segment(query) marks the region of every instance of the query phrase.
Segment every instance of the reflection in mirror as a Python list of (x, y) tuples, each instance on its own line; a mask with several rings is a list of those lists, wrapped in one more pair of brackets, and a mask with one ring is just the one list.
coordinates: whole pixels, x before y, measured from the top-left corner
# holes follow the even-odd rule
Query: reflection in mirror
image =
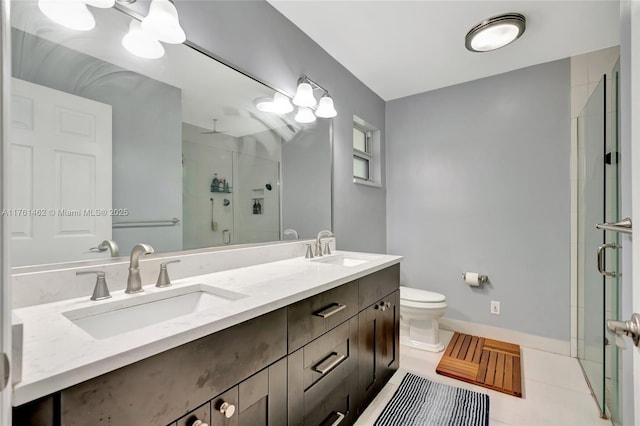
[(301, 238), (312, 238), (319, 229), (331, 228), (331, 142), (330, 121), (324, 118), (303, 126), (292, 119), (294, 113), (282, 115), (257, 110), (258, 101), (274, 97), (274, 90), (186, 45), (164, 45), (165, 56), (154, 60), (137, 58), (122, 47), (122, 39), (129, 29), (131, 17), (115, 9), (92, 9), (97, 25), (92, 31), (80, 32), (65, 29), (46, 18), (33, 1), (12, 2), (12, 127), (10, 136), (12, 169), (10, 210), (6, 213), (12, 216), (12, 265), (19, 266), (104, 258), (110, 253), (94, 249), (104, 240), (114, 240), (124, 256), (139, 242), (150, 243), (159, 253), (207, 247), (280, 240), (284, 229), (294, 228)]

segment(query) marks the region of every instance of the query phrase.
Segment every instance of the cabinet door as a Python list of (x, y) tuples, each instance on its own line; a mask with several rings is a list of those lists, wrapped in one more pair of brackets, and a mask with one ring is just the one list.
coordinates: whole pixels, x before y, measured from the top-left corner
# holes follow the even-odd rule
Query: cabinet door
[(211, 426), (276, 426), (286, 424), (287, 396), (286, 378), (287, 370), (286, 357), (257, 373), (226, 392), (211, 400)]
[(390, 378), (394, 371), (398, 369), (399, 359), (399, 292), (396, 291), (365, 309), (359, 315), (359, 330), (358, 395), (360, 413)]

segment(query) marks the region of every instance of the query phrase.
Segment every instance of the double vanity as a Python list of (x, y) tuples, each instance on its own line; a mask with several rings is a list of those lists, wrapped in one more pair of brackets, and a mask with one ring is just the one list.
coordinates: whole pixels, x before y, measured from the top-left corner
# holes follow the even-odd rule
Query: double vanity
[[(188, 274), (189, 256), (181, 256), (182, 263), (176, 265), (176, 278), (169, 287), (155, 287), (146, 271), (169, 258), (140, 260), (144, 292), (126, 294), (121, 285), (105, 300), (90, 300), (90, 288), (84, 296), (21, 308), (14, 311), (24, 328), (22, 379), (14, 385), (14, 425), (187, 425), (289, 425), (352, 424), (398, 367), (399, 357), (399, 256), (346, 252), (339, 252), (310, 259), (285, 253), (304, 253), (304, 241), (248, 248), (256, 259), (282, 258), (229, 269), (217, 266), (195, 268), (204, 273)], [(222, 255), (229, 264), (238, 263), (246, 253), (241, 249), (226, 251), (198, 254), (200, 260), (213, 266)]]

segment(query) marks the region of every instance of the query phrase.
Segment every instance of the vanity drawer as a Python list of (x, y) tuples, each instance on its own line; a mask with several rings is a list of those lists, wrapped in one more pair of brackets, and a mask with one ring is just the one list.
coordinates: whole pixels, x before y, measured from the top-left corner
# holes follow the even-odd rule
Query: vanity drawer
[(354, 394), (356, 390), (354, 384), (356, 381), (357, 371), (353, 373), (339, 382), (333, 387), (325, 398), (318, 400), (314, 400), (312, 395), (306, 398), (305, 413), (303, 423), (306, 426), (336, 426), (338, 425), (345, 426), (353, 424), (356, 410)]
[(359, 310), (363, 310), (382, 298), (399, 289), (400, 281), (400, 264), (396, 264), (389, 267), (359, 279)]
[[(354, 381), (357, 376), (358, 344), (358, 319), (354, 317), (290, 355), (288, 359), (289, 425), (311, 424), (318, 425), (331, 414), (328, 410), (325, 415), (319, 418), (318, 410), (324, 412), (326, 406), (333, 406), (327, 402), (333, 400), (337, 388), (347, 381), (349, 389), (356, 389)], [(312, 413), (317, 422), (308, 423), (308, 418)], [(353, 402), (357, 399), (352, 397)]]
[(291, 353), (358, 313), (358, 282), (354, 281), (333, 289), (332, 289), (289, 306), (288, 311), (288, 352)]

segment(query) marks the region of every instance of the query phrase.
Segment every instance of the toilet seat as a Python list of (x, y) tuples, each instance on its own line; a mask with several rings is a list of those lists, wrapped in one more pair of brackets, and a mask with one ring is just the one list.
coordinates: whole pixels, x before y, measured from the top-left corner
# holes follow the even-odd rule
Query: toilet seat
[(400, 286), (400, 299), (402, 305), (414, 307), (438, 307), (442, 305), (446, 306), (446, 297), (439, 293), (408, 287)]

